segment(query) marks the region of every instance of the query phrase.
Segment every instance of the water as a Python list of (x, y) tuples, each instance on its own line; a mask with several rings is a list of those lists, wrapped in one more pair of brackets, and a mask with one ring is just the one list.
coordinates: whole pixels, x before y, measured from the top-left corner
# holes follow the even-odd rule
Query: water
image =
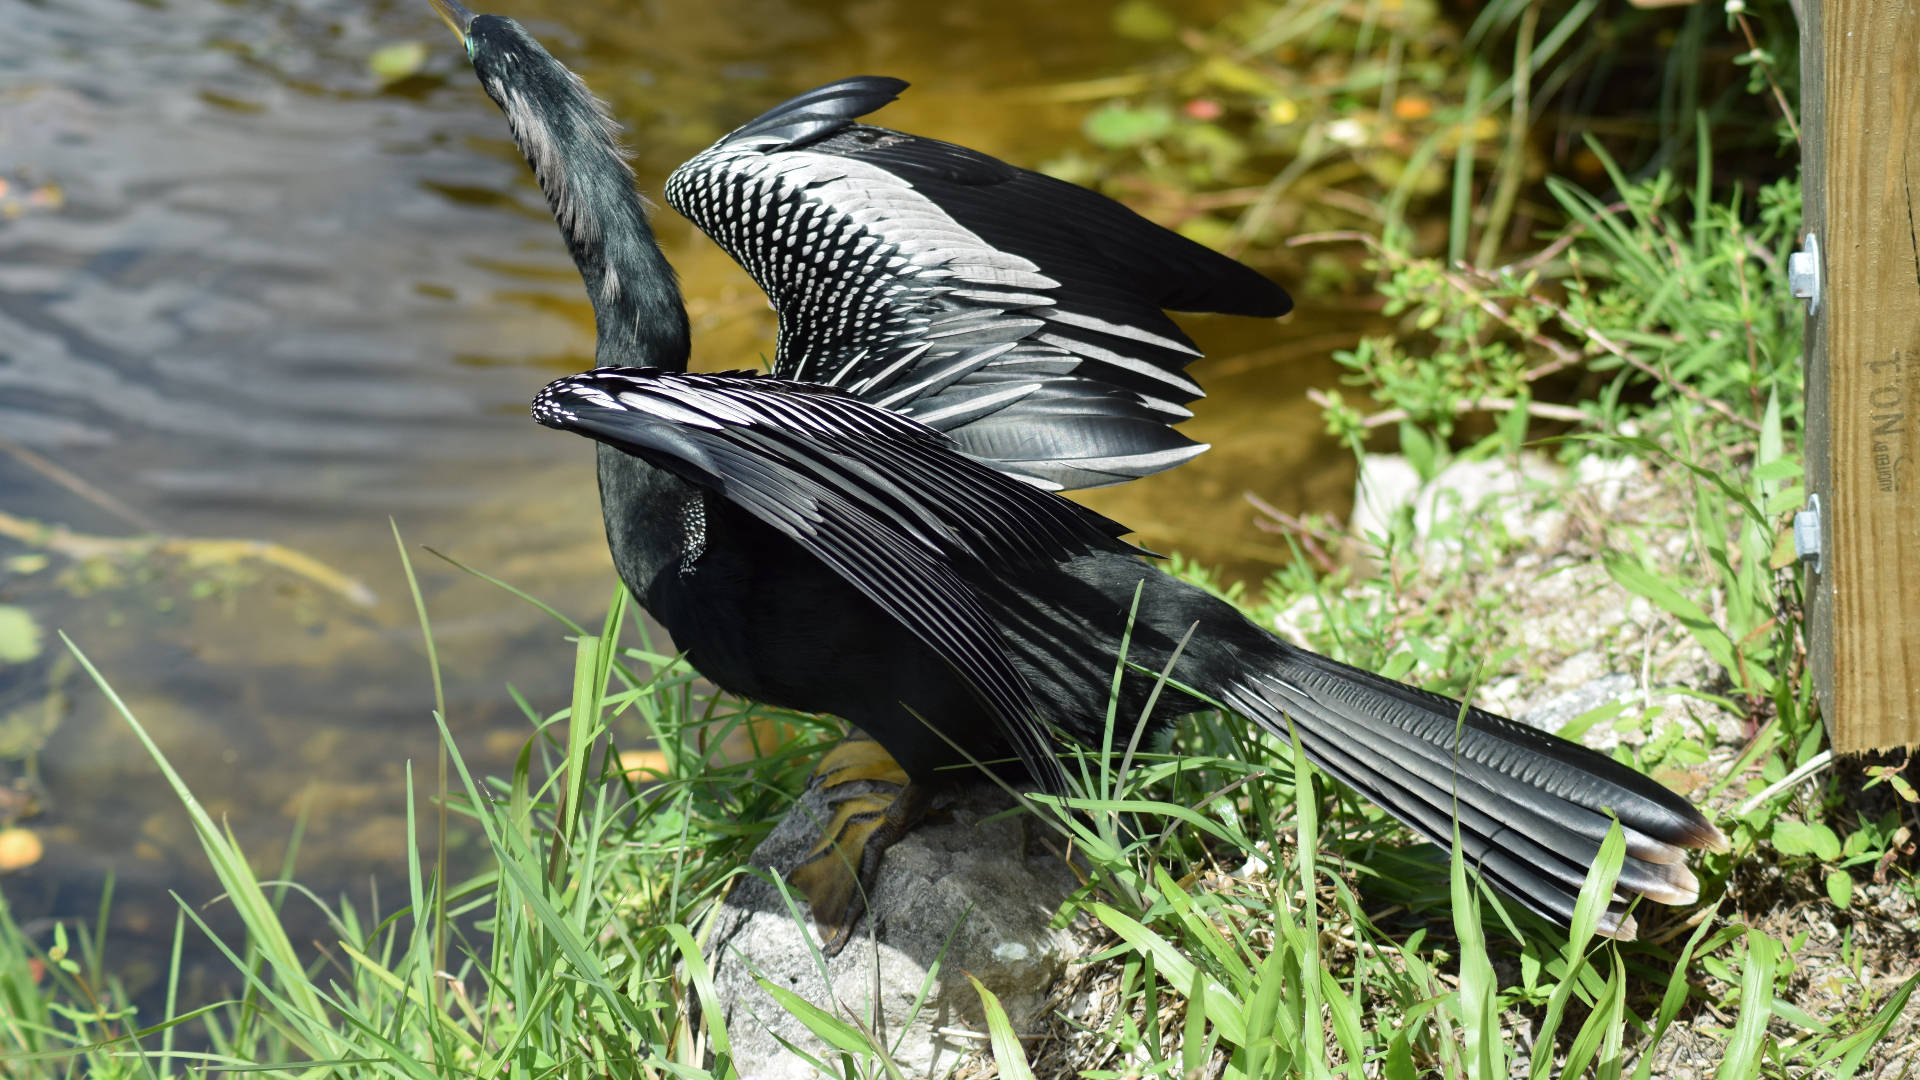
[[(52, 0), (10, 4), (0, 54), (0, 175), (16, 190), (55, 184), (65, 201), (0, 223), (0, 513), (98, 536), (240, 537), (285, 544), (368, 589), (372, 598), (252, 561), (192, 565), (176, 556), (109, 562), (0, 538), (0, 599), (69, 634), (101, 666), (212, 812), (229, 820), (259, 868), (277, 867), (297, 820), (306, 820), (298, 876), (324, 895), (399, 880), (407, 762), (432, 763), (431, 687), (388, 517), (411, 545), (447, 672), (450, 724), (479, 768), (500, 767), (528, 730), (502, 688), (511, 681), (543, 711), (563, 706), (572, 650), (549, 619), (421, 550), (423, 543), (511, 582), (584, 621), (598, 619), (612, 588), (585, 441), (538, 429), (524, 415), (533, 390), (592, 356), (592, 317), (540, 196), (451, 36), (424, 4), (330, 0)], [(1037, 100), (1030, 88), (1111, 75), (1142, 56), (1107, 33), (1108, 3), (710, 1), (699, 5), (539, 3), (509, 9), (604, 95), (631, 130), (641, 184), (654, 192), (673, 165), (788, 93), (855, 71), (901, 75), (916, 84), (881, 122), (969, 143), (1031, 165), (1074, 137), (1077, 110)], [(91, 913), (107, 873), (117, 875), (113, 944), (137, 990), (150, 983), (174, 918), (169, 889), (197, 903), (215, 893), (180, 809), (122, 723), (62, 660), (57, 640), (34, 663), (0, 668), (0, 779), (35, 797), (45, 858), (0, 882), (23, 921)], [(1329, 381), (1323, 339), (1294, 322), (1196, 322), (1209, 398), (1187, 431), (1217, 448), (1181, 471), (1089, 497), (1102, 510), (1138, 527), (1141, 540), (1257, 577), (1282, 554), (1241, 498), (1248, 489), (1286, 509), (1340, 504), (1351, 474), (1299, 391)], [(669, 211), (661, 213), (661, 240), (685, 280), (701, 368), (746, 367), (772, 345), (772, 317), (750, 280)], [(367, 64), (376, 49), (413, 38), (430, 49), (421, 74), (385, 89)]]

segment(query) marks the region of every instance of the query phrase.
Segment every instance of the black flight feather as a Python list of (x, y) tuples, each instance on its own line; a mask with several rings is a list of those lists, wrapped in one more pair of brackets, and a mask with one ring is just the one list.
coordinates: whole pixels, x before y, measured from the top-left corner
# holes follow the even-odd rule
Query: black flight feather
[(897, 78), (873, 76), (856, 76), (831, 83), (791, 98), (730, 134), (729, 140), (769, 140), (789, 149), (804, 145), (842, 130), (859, 117), (875, 111), (894, 101), (909, 84)]
[(589, 436), (717, 493), (817, 557), (943, 658), (979, 693), (1032, 775), (1053, 790), (1064, 790), (1064, 780), (1030, 690), (1006, 656), (1003, 642), (954, 564), (1000, 569), (1011, 563), (1048, 564), (1096, 550), (1138, 553), (1117, 538), (1125, 529), (1092, 511), (1029, 486), (960, 454), (940, 432), (829, 388), (749, 373), (689, 374), (646, 368), (603, 368), (554, 381), (534, 398), (532, 416), (544, 425)]

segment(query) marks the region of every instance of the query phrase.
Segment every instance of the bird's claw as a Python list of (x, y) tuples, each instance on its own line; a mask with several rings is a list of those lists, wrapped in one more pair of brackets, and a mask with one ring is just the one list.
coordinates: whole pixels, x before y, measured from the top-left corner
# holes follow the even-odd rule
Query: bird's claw
[(808, 855), (786, 875), (788, 882), (808, 899), (824, 955), (834, 956), (844, 948), (866, 907), (866, 886), (872, 882), (883, 851), (904, 836), (924, 815), (927, 803), (924, 787), (912, 783), (897, 763), (870, 737), (857, 732), (826, 753), (812, 777), (834, 813), (822, 828), (822, 837)]

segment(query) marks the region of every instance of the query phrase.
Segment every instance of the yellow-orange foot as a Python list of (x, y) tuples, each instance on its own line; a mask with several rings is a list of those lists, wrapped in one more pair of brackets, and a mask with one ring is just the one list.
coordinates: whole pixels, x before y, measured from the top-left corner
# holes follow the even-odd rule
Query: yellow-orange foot
[(789, 883), (808, 899), (824, 954), (834, 956), (845, 946), (865, 908), (865, 888), (873, 882), (882, 853), (914, 827), (924, 815), (928, 803), (925, 787), (912, 783), (897, 763), (869, 736), (858, 730), (826, 753), (812, 776), (832, 810), (819, 842), (786, 876)]

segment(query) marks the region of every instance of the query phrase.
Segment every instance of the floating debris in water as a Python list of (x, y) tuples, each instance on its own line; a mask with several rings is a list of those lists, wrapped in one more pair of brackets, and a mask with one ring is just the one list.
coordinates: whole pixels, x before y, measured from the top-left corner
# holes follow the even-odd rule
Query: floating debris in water
[(55, 182), (34, 183), (0, 175), (0, 219), (9, 220), (17, 218), (30, 211), (57, 211), (65, 206), (64, 190)]

